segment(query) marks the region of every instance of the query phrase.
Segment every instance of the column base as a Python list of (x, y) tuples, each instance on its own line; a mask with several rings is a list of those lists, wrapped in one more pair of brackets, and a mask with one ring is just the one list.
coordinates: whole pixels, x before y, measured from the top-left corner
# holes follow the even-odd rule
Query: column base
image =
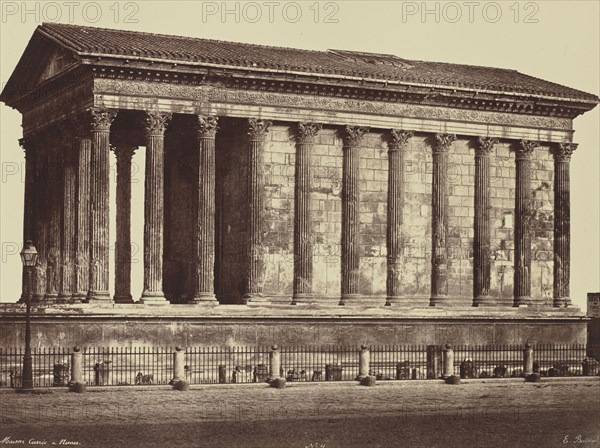
[(291, 305), (303, 304), (307, 304), (311, 303), (315, 301), (315, 295), (312, 293), (297, 293), (293, 295)]
[(87, 299), (87, 292), (75, 292), (71, 298), (71, 303), (76, 303), (74, 304), (80, 303), (84, 303)]
[(429, 306), (433, 307), (440, 306), (444, 305), (448, 298), (448, 296), (446, 295), (434, 295), (436, 296), (431, 296), (429, 304)]
[(133, 299), (130, 293), (127, 295), (116, 295), (113, 297), (115, 305), (116, 304), (130, 304), (134, 303)]
[(496, 306), (497, 304), (496, 300), (494, 297), (487, 295), (481, 295), (483, 296), (474, 297), (472, 306), (474, 307), (491, 306)]
[(144, 291), (140, 300), (141, 303), (151, 305), (166, 305), (171, 304), (165, 297), (163, 292), (154, 292)]
[(360, 294), (356, 294), (352, 293), (354, 294), (346, 294), (342, 295), (340, 301), (338, 305), (340, 306), (344, 306), (349, 304), (353, 304), (358, 301), (359, 298), (361, 297)]
[(513, 303), (513, 307), (526, 307), (534, 305), (534, 303), (530, 296), (520, 296), (519, 297), (515, 297)]
[(391, 306), (394, 304), (396, 304), (401, 301), (401, 297), (399, 296), (387, 296), (386, 299), (384, 306)]
[(87, 298), (89, 303), (96, 302), (112, 302), (112, 299), (108, 291), (89, 291), (88, 296)]
[(249, 305), (252, 304), (266, 304), (270, 303), (270, 300), (264, 296), (263, 295), (262, 293), (247, 293), (242, 296), (243, 304)]
[(43, 297), (42, 301), (44, 302), (51, 303), (56, 303), (58, 298), (58, 294), (56, 293), (46, 293)]
[(555, 307), (568, 307), (572, 306), (571, 298), (569, 297), (561, 297), (559, 298), (554, 298), (553, 301), (552, 306)]
[[(42, 294), (37, 293), (32, 295), (32, 303), (42, 303), (44, 299), (44, 295)], [(25, 303), (27, 302), (22, 302)]]
[(71, 302), (72, 294), (70, 293), (64, 292), (60, 292), (57, 299), (56, 303), (61, 304), (67, 304)]
[(214, 293), (198, 293), (188, 299), (187, 303), (195, 304), (208, 305), (218, 305), (219, 303)]

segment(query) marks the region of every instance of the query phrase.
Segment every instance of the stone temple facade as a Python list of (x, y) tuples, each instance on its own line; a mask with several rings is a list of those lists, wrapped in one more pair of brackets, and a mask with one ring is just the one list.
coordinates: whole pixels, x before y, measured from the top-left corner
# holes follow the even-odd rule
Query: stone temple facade
[[(367, 340), (402, 325), (428, 325), (426, 339), (434, 326), (465, 328), (509, 325), (544, 326), (540, 339), (580, 343), (586, 328), (579, 310), (571, 306), (569, 287), (570, 252), (569, 161), (578, 144), (573, 142), (573, 119), (596, 106), (598, 97), (510, 70), (407, 60), (391, 55), (336, 50), (311, 51), (58, 24), (43, 24), (37, 28), (0, 99), (23, 114), (23, 147), (26, 157), (24, 240), (33, 240), (41, 255), (34, 277), (33, 302), (58, 321), (85, 323), (86, 316), (133, 320), (160, 325), (182, 318), (204, 327), (211, 316), (223, 324), (296, 324), (307, 329), (317, 321), (331, 326), (363, 323)], [(140, 298), (131, 294), (131, 158), (136, 149), (145, 153), (143, 292)], [(117, 163), (116, 198), (109, 198), (109, 161), (114, 151)], [(504, 331), (495, 342), (523, 340), (522, 332)], [(16, 323), (19, 318), (16, 305), (3, 311), (2, 320)], [(115, 291), (109, 291), (109, 266), (115, 263)], [(116, 229), (109, 229), (109, 208), (116, 207)], [(161, 323), (156, 323), (157, 308), (140, 304), (179, 304), (160, 308)], [(463, 340), (490, 341), (475, 330)], [(115, 257), (109, 249), (109, 232), (116, 232)]]

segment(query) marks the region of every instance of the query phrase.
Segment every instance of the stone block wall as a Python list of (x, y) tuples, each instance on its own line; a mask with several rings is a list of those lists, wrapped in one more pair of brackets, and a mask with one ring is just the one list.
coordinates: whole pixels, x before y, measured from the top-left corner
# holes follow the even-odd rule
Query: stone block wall
[[(266, 254), (264, 294), (276, 301), (289, 302), (293, 288), (294, 243), (295, 125), (274, 124), (269, 130), (264, 147), (265, 190), (264, 241)], [(246, 132), (242, 122), (229, 121), (217, 138), (218, 247), (219, 297), (224, 304), (238, 302), (244, 290), (247, 198), (246, 186), (247, 164)], [(313, 228), (313, 289), (320, 301), (339, 300), (341, 284), (341, 207), (343, 144), (339, 130), (324, 128), (317, 136), (312, 151), (312, 170), (311, 189)], [(430, 141), (423, 135), (412, 136), (405, 151), (403, 223), (402, 288), (409, 304), (427, 305), (430, 296), (431, 252), (432, 151)], [(360, 293), (384, 302), (386, 293), (386, 241), (388, 162), (388, 149), (385, 134), (370, 132), (365, 136), (360, 153), (360, 202), (361, 264)], [(457, 304), (470, 305), (473, 292), (474, 193), (475, 149), (471, 141), (460, 139), (453, 143), (448, 155), (449, 198), (448, 203), (448, 298)], [(492, 238), (491, 293), (507, 305), (512, 304), (514, 251), (515, 157), (508, 144), (498, 143), (490, 157), (491, 175), (491, 232)], [(532, 162), (532, 297), (539, 302), (552, 300), (553, 206), (553, 160), (548, 147), (539, 147), (535, 152)]]

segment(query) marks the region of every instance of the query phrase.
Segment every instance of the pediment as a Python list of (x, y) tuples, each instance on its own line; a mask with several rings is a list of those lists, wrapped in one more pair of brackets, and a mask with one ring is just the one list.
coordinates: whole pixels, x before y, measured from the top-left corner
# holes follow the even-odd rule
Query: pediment
[(34, 91), (37, 87), (54, 78), (60, 75), (79, 62), (74, 53), (48, 38), (37, 33), (34, 33), (23, 54), (0, 96), (0, 99), (12, 107), (15, 102), (20, 98)]

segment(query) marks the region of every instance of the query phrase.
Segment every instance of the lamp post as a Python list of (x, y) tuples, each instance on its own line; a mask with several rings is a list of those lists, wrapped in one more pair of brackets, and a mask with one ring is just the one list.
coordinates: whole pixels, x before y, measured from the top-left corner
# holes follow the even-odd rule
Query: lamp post
[(30, 327), (31, 309), (32, 287), (32, 269), (36, 266), (38, 258), (38, 253), (32, 241), (25, 241), (23, 249), (20, 254), (22, 262), (27, 274), (27, 290), (26, 313), (25, 349), (25, 354), (23, 359), (22, 382), (21, 392), (33, 392), (33, 374), (31, 348), (31, 331)]

